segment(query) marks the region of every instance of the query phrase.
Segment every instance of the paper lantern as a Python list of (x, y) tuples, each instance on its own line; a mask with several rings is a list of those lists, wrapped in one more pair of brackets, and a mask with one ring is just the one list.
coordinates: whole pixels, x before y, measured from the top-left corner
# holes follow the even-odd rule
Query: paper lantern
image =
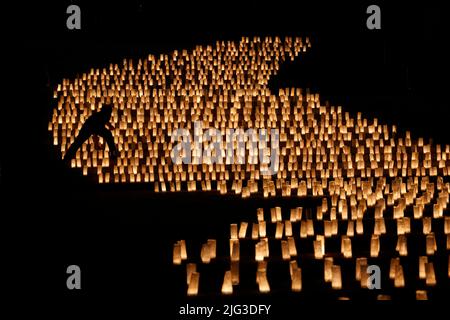
[(297, 256), (297, 251), (295, 242), (294, 238), (290, 237), (289, 236), (287, 240), (288, 244), (289, 254), (292, 258), (293, 257)]
[(240, 251), (239, 240), (230, 239), (230, 244), (231, 254), (230, 252), (231, 261), (239, 261), (240, 257)]
[(325, 220), (324, 223), (324, 233), (325, 237), (331, 237), (332, 235), (332, 225), (331, 221)]
[(177, 265), (181, 264), (182, 260), (181, 255), (181, 244), (178, 242), (174, 244), (173, 249), (173, 264)]
[(353, 220), (349, 220), (347, 223), (347, 231), (346, 233), (348, 237), (353, 237), (354, 235), (354, 222)]
[(340, 266), (336, 265), (333, 265), (332, 268), (332, 288), (335, 289), (342, 289), (342, 283), (341, 270)]
[(181, 240), (179, 241), (180, 245), (180, 250), (181, 258), (182, 260), (186, 260), (187, 258), (187, 253), (185, 240)]
[(363, 234), (364, 230), (363, 232), (363, 224), (362, 219), (357, 219), (356, 222), (356, 233), (359, 235)]
[(351, 239), (346, 236), (342, 236), (341, 241), (341, 253), (343, 254), (344, 258), (351, 258), (352, 256), (352, 250), (351, 243)]
[(294, 270), (298, 268), (298, 266), (297, 261), (293, 260), (295, 261), (290, 261), (289, 265), (290, 275), (291, 281), (293, 277), (293, 274)]
[(356, 259), (355, 276), (355, 278), (356, 280), (361, 282), (361, 274), (366, 271), (367, 262), (367, 258), (363, 257), (360, 257)]
[(251, 236), (253, 240), (254, 240), (258, 239), (259, 235), (259, 228), (258, 223), (253, 223), (252, 226), (252, 236)]
[(313, 242), (314, 246), (314, 257), (317, 259), (322, 259), (323, 257), (322, 245), (322, 241), (320, 240), (316, 240)]
[(422, 217), (423, 227), (423, 234), (427, 235), (428, 234), (431, 232), (432, 226), (432, 222), (431, 217), (424, 217), (423, 219)]
[(380, 294), (378, 295), (377, 296), (377, 300), (381, 301), (383, 300), (387, 300), (385, 301), (391, 300), (391, 296), (390, 295)]
[(207, 247), (208, 245), (210, 259), (212, 259), (216, 258), (216, 240), (214, 239), (208, 239), (207, 242)]
[(421, 205), (416, 205), (413, 207), (414, 213), (414, 219), (420, 219), (422, 217), (423, 211), (423, 206)]
[(259, 235), (262, 239), (262, 237), (266, 237), (266, 222), (264, 221), (260, 221), (259, 224)]
[(239, 238), (242, 239), (246, 237), (246, 235), (248, 224), (247, 222), (241, 222), (239, 232)]
[(307, 238), (308, 234), (307, 233), (307, 224), (305, 220), (302, 220), (300, 226), (300, 238)]
[(331, 257), (325, 257), (324, 262), (324, 281), (327, 282), (331, 282), (332, 280), (332, 274), (333, 258)]
[(428, 300), (427, 291), (425, 290), (416, 290), (416, 300)]
[(391, 258), (390, 263), (390, 267), (389, 276), (391, 280), (395, 279), (397, 268), (397, 267), (400, 263), (400, 259), (398, 258)]
[(308, 236), (312, 236), (314, 235), (314, 231), (313, 220), (309, 219), (307, 219), (306, 222), (306, 228), (307, 234)]
[(394, 281), (394, 286), (398, 288), (401, 288), (405, 286), (405, 281), (404, 277), (403, 268), (400, 264), (397, 264), (396, 267)]
[(221, 291), (222, 293), (223, 294), (228, 295), (233, 293), (233, 289), (231, 275), (231, 271), (226, 271), (225, 273)]
[(287, 220), (285, 222), (285, 228), (284, 226), (285, 232), (285, 236), (288, 237), (292, 237), (293, 233), (292, 235), (292, 225), (291, 221)]
[(197, 272), (196, 268), (196, 264), (194, 263), (188, 263), (186, 266), (187, 281), (187, 285), (189, 285), (191, 278), (192, 274), (195, 272)]
[(230, 224), (230, 239), (238, 239), (238, 231), (237, 224)]
[(436, 241), (435, 238), (434, 233), (431, 233), (426, 235), (426, 254), (429, 255), (434, 255), (434, 254), (437, 249)]
[(261, 242), (263, 243), (263, 247), (264, 257), (269, 257), (269, 245), (268, 238), (261, 238)]
[(398, 251), (401, 256), (407, 256), (408, 252), (407, 251), (407, 239), (405, 235), (399, 235), (398, 238), (396, 249), (397, 253)]
[(200, 274), (198, 272), (194, 272), (191, 274), (190, 281), (188, 286), (187, 295), (190, 296), (195, 296), (198, 294), (199, 282), (199, 278)]
[(211, 259), (210, 252), (210, 248), (208, 244), (207, 243), (202, 245), (200, 254), (201, 258), (201, 261), (206, 264), (210, 263)]
[(281, 239), (283, 235), (283, 230), (284, 224), (278, 221), (276, 222), (276, 226), (275, 239)]
[(374, 234), (371, 238), (370, 249), (370, 256), (373, 258), (378, 257), (380, 249), (380, 243), (379, 236)]
[(282, 221), (281, 211), (281, 207), (270, 208), (271, 216), (271, 222), (274, 223), (278, 221)]
[(269, 283), (267, 279), (267, 275), (265, 271), (257, 271), (257, 282), (259, 286), (259, 292), (263, 293), (267, 293), (270, 292), (270, 288)]
[(419, 278), (422, 279), (426, 279), (426, 265), (428, 262), (428, 257), (426, 256), (420, 256), (419, 259)]
[(263, 221), (264, 221), (264, 212), (263, 208), (258, 208), (257, 211), (257, 218), (258, 222)]
[(263, 261), (265, 256), (265, 243), (261, 241), (255, 244), (255, 261)]
[(287, 241), (283, 241), (285, 240), (281, 241), (282, 257), (283, 260), (290, 260), (289, 248), (288, 245)]
[(428, 262), (430, 263), (426, 263), (425, 268), (426, 266), (426, 285), (428, 286), (432, 286), (436, 285), (436, 279), (435, 274), (434, 267), (432, 262)]
[(239, 270), (239, 262), (237, 261), (232, 261), (231, 264), (230, 273), (231, 271), (231, 280), (233, 285), (238, 285), (240, 281)]
[(291, 290), (294, 292), (300, 292), (302, 289), (302, 277), (301, 268), (295, 268), (293, 271), (293, 273), (291, 281)]

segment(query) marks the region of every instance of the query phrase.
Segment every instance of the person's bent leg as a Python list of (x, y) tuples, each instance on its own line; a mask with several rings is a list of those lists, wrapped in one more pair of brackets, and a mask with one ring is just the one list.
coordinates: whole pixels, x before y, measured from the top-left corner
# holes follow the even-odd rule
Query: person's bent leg
[(97, 133), (97, 134), (106, 140), (107, 145), (108, 145), (110, 157), (114, 159), (115, 158), (117, 157), (117, 148), (114, 142), (114, 139), (112, 134), (108, 129), (104, 128)]
[(88, 140), (91, 135), (91, 133), (87, 130), (83, 130), (83, 128), (82, 128), (79, 133), (75, 140), (70, 147), (69, 147), (64, 156), (64, 161), (68, 162), (69, 161), (74, 157), (77, 151), (82, 145), (86, 140)]

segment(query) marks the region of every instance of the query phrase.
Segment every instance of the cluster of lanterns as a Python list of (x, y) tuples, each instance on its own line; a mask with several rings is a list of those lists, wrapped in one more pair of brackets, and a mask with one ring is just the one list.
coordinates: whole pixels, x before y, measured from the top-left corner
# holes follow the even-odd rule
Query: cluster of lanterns
[[(373, 119), (365, 119), (360, 112), (352, 116), (340, 107), (322, 103), (317, 93), (297, 88), (286, 88), (272, 93), (268, 87), (269, 79), (277, 73), (282, 63), (294, 59), (310, 47), (309, 38), (243, 38), (239, 42), (219, 41), (211, 45), (154, 56), (136, 61), (125, 59), (121, 65), (114, 64), (102, 69), (93, 69), (72, 80), (64, 79), (54, 91), (56, 105), (48, 127), (63, 156), (87, 118), (106, 103), (114, 106), (111, 122), (115, 128), (112, 132), (119, 154), (116, 162), (110, 161), (108, 151), (95, 149), (92, 138), (82, 145), (71, 163), (72, 167), (80, 168), (84, 175), (96, 175), (99, 183), (148, 183), (155, 192), (200, 191), (216, 191), (222, 194), (235, 193), (245, 198), (257, 194), (267, 197), (318, 196), (324, 199), (313, 215), (306, 215), (301, 208), (290, 209), (290, 219), (282, 220), (282, 208), (272, 208), (269, 221), (265, 220), (264, 212), (259, 209), (256, 224), (243, 223), (231, 226), (230, 247), (230, 268), (224, 272), (222, 292), (230, 295), (239, 280), (240, 240), (250, 238), (255, 242), (256, 280), (261, 292), (271, 291), (267, 273), (270, 241), (280, 241), (282, 259), (290, 262), (290, 272), (293, 291), (302, 291), (302, 268), (293, 258), (301, 254), (302, 248), (298, 248), (298, 239), (310, 239), (313, 257), (324, 261), (324, 280), (335, 289), (342, 288), (342, 267), (329, 254), (325, 245), (333, 238), (340, 238), (340, 254), (345, 259), (354, 259), (354, 237), (371, 233), (367, 256), (356, 256), (356, 280), (364, 279), (367, 259), (376, 259), (387, 250), (382, 241), (391, 225), (395, 224), (397, 234), (395, 252), (389, 267), (389, 275), (396, 288), (405, 286), (405, 270), (402, 258), (409, 255), (408, 239), (420, 223), (425, 250), (418, 260), (421, 277), (429, 287), (437, 283), (434, 256), (437, 251), (450, 249), (450, 219), (448, 215), (450, 162), (450, 145), (436, 145)], [(280, 143), (274, 147), (279, 161), (276, 172), (270, 175), (261, 174), (260, 165), (250, 162), (252, 138), (245, 138), (243, 150), (247, 161), (241, 164), (213, 163), (210, 159), (197, 163), (173, 163), (171, 153), (177, 141), (171, 141), (172, 133), (179, 129), (186, 129), (193, 134), (199, 121), (203, 129), (215, 128), (224, 132), (228, 129), (278, 129)], [(197, 295), (200, 275), (191, 261), (187, 266), (188, 295)], [(216, 258), (216, 240), (210, 239), (201, 247), (201, 263), (209, 263)], [(182, 264), (187, 260), (186, 243), (180, 240), (174, 247), (174, 264)], [(446, 235), (446, 249), (438, 248), (437, 232)], [(425, 289), (418, 289), (417, 297), (427, 297)], [(368, 231), (367, 218), (374, 222)], [(273, 225), (273, 234), (266, 229)], [(194, 148), (194, 157), (200, 151)]]
[[(418, 270), (417, 274), (412, 276), (420, 281), (412, 281), (412, 285), (416, 286), (416, 298), (421, 300), (429, 298), (427, 289), (437, 285), (436, 268), (446, 269), (447, 279), (441, 279), (440, 282), (450, 281), (450, 216), (433, 216), (432, 210), (425, 211), (432, 216), (415, 215), (411, 204), (400, 214), (395, 212), (395, 205), (387, 205), (381, 212), (374, 206), (368, 206), (361, 214), (345, 215), (338, 208), (337, 202), (325, 197), (323, 203), (314, 212), (305, 210), (301, 207), (286, 210), (283, 217), (282, 207), (270, 208), (270, 220), (261, 207), (257, 210), (256, 221), (250, 223), (245, 221), (230, 225), (229, 250), (221, 258), (229, 261), (229, 268), (225, 270), (221, 292), (225, 295), (233, 294), (233, 288), (240, 284), (240, 261), (244, 260), (246, 268), (254, 266), (255, 282), (260, 293), (270, 293), (270, 282), (267, 271), (271, 263), (275, 264), (284, 263), (289, 271), (292, 291), (299, 292), (303, 290), (302, 276), (315, 276), (302, 273), (302, 265), (311, 260), (323, 260), (323, 276), (322, 285), (336, 290), (347, 289), (343, 285), (343, 274), (353, 279), (345, 282), (367, 289), (371, 288), (368, 281), (369, 273), (367, 268), (371, 265), (378, 265), (382, 259), (390, 258), (389, 266), (383, 266), (381, 275), (390, 280), (390, 287), (401, 288), (406, 286), (405, 270)], [(186, 252), (184, 239), (174, 244), (173, 257), (173, 264), (182, 265), (184, 260), (192, 262), (186, 264), (188, 295), (197, 295), (200, 277), (195, 260), (199, 255), (191, 252), (190, 257), (182, 254)], [(200, 249), (201, 264), (212, 264), (217, 255), (215, 239), (209, 239)], [(442, 187), (441, 197), (443, 208), (448, 213), (449, 193), (449, 183)], [(413, 239), (417, 247), (411, 255), (408, 251), (408, 238)], [(354, 250), (352, 246), (352, 241), (367, 243), (367, 245)], [(445, 239), (445, 244), (438, 249), (436, 235)], [(377, 294), (379, 300), (392, 299), (389, 294)], [(280, 245), (281, 250), (271, 255), (269, 249)], [(254, 242), (254, 252), (248, 251), (248, 241)], [(386, 229), (398, 231), (392, 235), (386, 235)], [(335, 251), (336, 239), (340, 242), (340, 251)], [(245, 243), (246, 252), (241, 252), (241, 243)], [(440, 259), (441, 255), (447, 256), (445, 263)], [(370, 238), (370, 244), (364, 241), (364, 236)], [(388, 239), (396, 236), (396, 244)], [(195, 271), (195, 282), (190, 281)], [(331, 243), (331, 249), (327, 249), (327, 243)], [(374, 225), (370, 231), (367, 225)], [(353, 260), (353, 267), (347, 262)], [(338, 298), (350, 298), (344, 295)]]
[[(115, 63), (104, 69), (94, 69), (73, 80), (65, 80), (57, 86), (53, 96), (58, 101), (48, 128), (53, 134), (54, 144), (59, 146), (63, 155), (74, 140), (85, 120), (105, 103), (114, 104), (112, 120), (114, 138), (119, 151), (118, 161), (113, 164), (105, 150), (96, 150), (92, 139), (88, 140), (76, 154), (72, 162), (73, 167), (81, 168), (83, 174), (96, 174), (100, 183), (150, 183), (156, 192), (177, 191), (218, 191), (222, 194), (235, 193), (247, 197), (260, 192), (266, 197), (287, 196), (323, 195), (334, 190), (348, 193), (349, 189), (358, 187), (363, 178), (370, 184), (375, 178), (380, 186), (371, 196), (370, 202), (380, 200), (381, 187), (385, 193), (393, 193), (387, 201), (396, 201), (402, 185), (392, 183), (399, 177), (412, 180), (411, 184), (423, 177), (447, 177), (450, 171), (450, 146), (433, 145), (420, 138), (414, 139), (409, 132), (400, 135), (396, 127), (380, 124), (376, 118), (370, 121), (358, 113), (355, 119), (341, 108), (321, 104), (318, 94), (295, 88), (281, 89), (275, 94), (266, 87), (270, 77), (276, 74), (281, 64), (286, 60), (293, 59), (310, 46), (309, 39), (293, 38), (280, 39), (276, 38), (243, 38), (239, 43), (219, 41), (215, 46), (196, 47), (193, 51), (175, 51), (168, 55), (152, 56), (140, 61), (124, 60), (121, 68)], [(246, 161), (242, 164), (210, 163), (206, 161), (196, 164), (175, 164), (171, 158), (171, 152), (177, 142), (171, 141), (171, 134), (177, 129), (184, 128), (193, 133), (195, 122), (201, 122), (203, 129), (214, 128), (224, 131), (228, 129), (267, 129), (276, 128), (279, 132), (279, 144), (276, 151), (279, 158), (279, 166), (275, 175), (261, 175), (259, 165)], [(246, 139), (244, 152), (250, 150), (251, 139)], [(246, 160), (253, 155), (248, 152)]]

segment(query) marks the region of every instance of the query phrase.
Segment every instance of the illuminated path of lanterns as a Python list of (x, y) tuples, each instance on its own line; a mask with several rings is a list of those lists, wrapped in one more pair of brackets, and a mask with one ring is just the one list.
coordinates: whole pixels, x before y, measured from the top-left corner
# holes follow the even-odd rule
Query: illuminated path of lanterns
[[(229, 236), (219, 257), (217, 248), (219, 244), (216, 239), (207, 239), (199, 248), (184, 240), (177, 241), (173, 247), (173, 263), (178, 273), (184, 273), (186, 290), (188, 296), (200, 295), (201, 270), (209, 276), (204, 287), (210, 286), (213, 282), (207, 268), (215, 265), (215, 276), (223, 280), (221, 288), (217, 288), (216, 294), (233, 295), (241, 282), (241, 273), (247, 275), (252, 274), (254, 286), (249, 291), (266, 294), (271, 292), (271, 280), (267, 273), (270, 268), (285, 274), (276, 276), (273, 281), (289, 279), (289, 286), (284, 288), (294, 293), (311, 290), (316, 291), (318, 286), (338, 292), (337, 297), (341, 299), (351, 299), (352, 288), (369, 289), (367, 266), (376, 265), (381, 269), (381, 288), (373, 293), (378, 300), (391, 299), (392, 290), (406, 288), (414, 290), (415, 299), (422, 300), (428, 299), (428, 292), (439, 285), (449, 291), (450, 285), (450, 217), (429, 209), (437, 207), (431, 203), (421, 205), (427, 210), (417, 210), (418, 205), (407, 204), (404, 194), (398, 200), (399, 206), (386, 204), (384, 198), (373, 206), (367, 206), (364, 197), (359, 200), (353, 197), (355, 203), (349, 210), (344, 202), (336, 193), (329, 198), (323, 198), (322, 204), (313, 210), (300, 207), (290, 208), (273, 207), (269, 210), (257, 209), (254, 219), (231, 224)], [(445, 208), (449, 200), (448, 183), (444, 186), (441, 182), (432, 188), (429, 182), (427, 188), (418, 188), (419, 193), (431, 195), (430, 191), (437, 192)], [(305, 278), (318, 276), (313, 287), (302, 285)], [(307, 266), (305, 273), (302, 266)]]
[[(302, 280), (309, 275), (302, 273), (302, 255), (310, 254), (313, 259), (323, 261), (323, 284), (337, 290), (343, 289), (344, 261), (352, 261), (352, 277), (364, 287), (365, 267), (383, 255), (392, 255), (386, 272), (394, 287), (407, 287), (405, 274), (417, 269), (417, 298), (427, 298), (427, 289), (449, 279), (450, 220), (449, 201), (450, 145), (435, 145), (408, 132), (402, 133), (396, 127), (383, 124), (376, 119), (365, 119), (360, 112), (354, 118), (340, 107), (320, 103), (319, 94), (298, 88), (286, 88), (272, 93), (268, 87), (269, 79), (276, 74), (284, 61), (297, 59), (311, 46), (308, 38), (243, 38), (240, 42), (218, 41), (215, 45), (203, 46), (133, 61), (125, 59), (121, 65), (114, 64), (102, 69), (93, 69), (74, 79), (64, 79), (54, 90), (55, 106), (48, 128), (63, 157), (87, 118), (104, 104), (113, 104), (112, 131), (119, 153), (117, 162), (110, 161), (107, 150), (96, 149), (92, 138), (85, 143), (71, 162), (71, 166), (97, 178), (99, 183), (147, 183), (155, 192), (208, 191), (237, 194), (245, 198), (256, 194), (266, 197), (297, 197), (312, 196), (323, 197), (322, 205), (307, 214), (300, 208), (274, 208), (269, 212), (257, 211), (257, 221), (232, 224), (229, 247), (229, 267), (223, 274), (222, 294), (231, 294), (239, 281), (240, 245), (242, 241), (254, 241), (255, 280), (261, 293), (271, 291), (267, 271), (273, 258), (268, 249), (275, 242), (280, 249), (278, 258), (288, 263), (292, 291), (303, 291)], [(274, 175), (262, 175), (259, 164), (216, 164), (205, 159), (201, 164), (174, 164), (170, 154), (176, 142), (171, 141), (171, 133), (179, 127), (194, 131), (194, 123), (200, 121), (205, 128), (230, 129), (279, 129), (279, 171)], [(174, 264), (186, 264), (188, 295), (197, 295), (200, 275), (196, 270), (197, 263), (214, 263), (216, 241), (211, 239), (187, 258), (186, 243), (182, 241), (174, 245)], [(395, 238), (395, 248), (389, 248), (383, 244), (386, 237)], [(364, 246), (355, 243), (362, 234), (371, 240)], [(416, 256), (411, 263), (411, 243), (413, 236)], [(337, 241), (339, 250), (329, 249), (329, 244)], [(245, 142), (244, 153), (252, 142), (249, 138)], [(438, 262), (433, 258), (446, 256)]]

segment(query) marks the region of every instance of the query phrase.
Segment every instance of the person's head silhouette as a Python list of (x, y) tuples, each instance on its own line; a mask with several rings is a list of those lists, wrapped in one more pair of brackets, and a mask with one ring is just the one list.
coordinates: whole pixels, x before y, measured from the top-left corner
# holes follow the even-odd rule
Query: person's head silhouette
[(110, 117), (112, 113), (113, 107), (111, 104), (106, 104), (104, 105), (103, 105), (100, 111), (102, 113), (106, 116)]

